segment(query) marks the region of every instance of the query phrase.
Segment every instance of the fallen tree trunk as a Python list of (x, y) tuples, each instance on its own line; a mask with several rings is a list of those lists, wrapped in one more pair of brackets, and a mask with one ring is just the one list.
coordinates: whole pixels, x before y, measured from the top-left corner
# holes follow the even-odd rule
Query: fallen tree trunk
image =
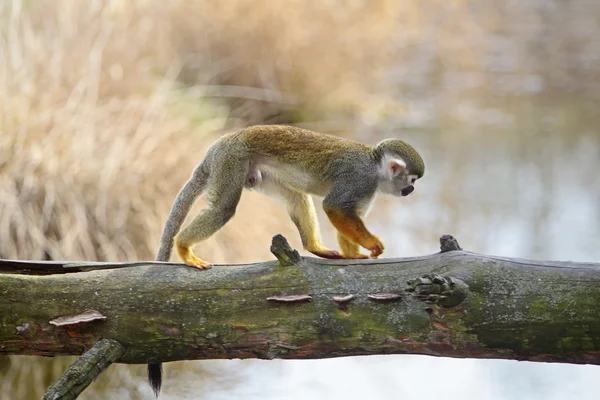
[(480, 255), (460, 250), (450, 236), (442, 237), (442, 253), (416, 258), (335, 261), (300, 257), (281, 236), (276, 236), (271, 249), (279, 260), (246, 265), (219, 265), (204, 271), (172, 263), (43, 263), (0, 261), (0, 354), (79, 355), (102, 339), (113, 339), (126, 349), (117, 362), (142, 363), (182, 360), (236, 358), (293, 359), (400, 353), (421, 354), (455, 357), (494, 358), (600, 364), (600, 264), (560, 262), (540, 262)]

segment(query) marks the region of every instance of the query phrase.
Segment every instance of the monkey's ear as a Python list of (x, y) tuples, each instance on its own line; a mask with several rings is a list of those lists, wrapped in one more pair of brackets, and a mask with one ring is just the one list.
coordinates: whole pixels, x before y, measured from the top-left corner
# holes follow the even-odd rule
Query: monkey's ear
[(387, 167), (390, 174), (393, 177), (405, 172), (406, 168), (406, 164), (403, 160), (399, 159), (392, 159), (387, 162)]

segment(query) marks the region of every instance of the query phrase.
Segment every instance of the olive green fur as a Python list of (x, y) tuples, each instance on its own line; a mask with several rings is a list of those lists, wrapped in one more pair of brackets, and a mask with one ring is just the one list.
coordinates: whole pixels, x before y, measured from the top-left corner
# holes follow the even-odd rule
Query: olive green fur
[(424, 161), (418, 152), (409, 144), (399, 139), (385, 139), (378, 144), (375, 149), (378, 158), (381, 158), (386, 152), (398, 154), (406, 164), (406, 166), (410, 174), (415, 174), (420, 178), (424, 175), (425, 167)]

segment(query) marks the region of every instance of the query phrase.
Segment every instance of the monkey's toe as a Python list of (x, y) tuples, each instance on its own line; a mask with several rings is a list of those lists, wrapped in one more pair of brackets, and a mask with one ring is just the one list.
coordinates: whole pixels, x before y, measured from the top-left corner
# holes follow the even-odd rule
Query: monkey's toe
[(208, 263), (204, 262), (206, 263), (199, 263), (189, 264), (187, 263), (185, 264), (202, 270), (203, 270), (212, 268), (212, 264)]
[(341, 259), (345, 258), (342, 254), (337, 251), (324, 248), (323, 249), (315, 250), (308, 250), (308, 251), (317, 256), (322, 258), (329, 259)]
[(347, 255), (346, 254), (345, 258), (350, 259), (368, 259), (369, 257), (370, 256), (362, 253), (355, 253), (357, 254)]
[(184, 261), (186, 265), (200, 269), (208, 269), (212, 268), (212, 264), (197, 257), (193, 255), (189, 255)]

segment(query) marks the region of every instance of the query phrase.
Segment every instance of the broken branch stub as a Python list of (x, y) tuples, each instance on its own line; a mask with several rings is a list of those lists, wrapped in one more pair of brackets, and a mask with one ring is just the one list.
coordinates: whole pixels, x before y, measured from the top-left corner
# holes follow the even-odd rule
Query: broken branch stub
[(57, 399), (66, 400), (77, 398), (100, 374), (103, 371), (114, 362), (119, 360), (125, 352), (125, 347), (115, 340), (109, 339), (102, 339), (69, 366), (61, 378), (49, 387), (42, 400), (53, 400)]
[(455, 239), (452, 235), (446, 234), (445, 234), (440, 237), (440, 245), (441, 253), (452, 251), (462, 250), (456, 238)]
[(280, 234), (276, 234), (272, 239), (272, 243), (270, 249), (271, 253), (277, 258), (281, 266), (291, 266), (296, 264), (301, 261), (301, 257), (298, 251), (292, 248), (285, 237)]

